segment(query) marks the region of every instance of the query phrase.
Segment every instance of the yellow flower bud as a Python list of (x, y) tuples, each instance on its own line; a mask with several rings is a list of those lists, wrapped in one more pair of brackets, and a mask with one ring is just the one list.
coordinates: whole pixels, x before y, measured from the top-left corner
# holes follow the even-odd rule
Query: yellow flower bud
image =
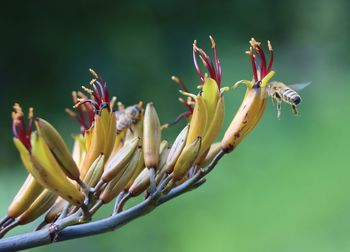
[(145, 110), (144, 121), (144, 133), (143, 144), (144, 156), (145, 164), (147, 168), (152, 168), (157, 169), (159, 162), (159, 153), (161, 138), (161, 131), (159, 119), (156, 111), (152, 103), (148, 103)]

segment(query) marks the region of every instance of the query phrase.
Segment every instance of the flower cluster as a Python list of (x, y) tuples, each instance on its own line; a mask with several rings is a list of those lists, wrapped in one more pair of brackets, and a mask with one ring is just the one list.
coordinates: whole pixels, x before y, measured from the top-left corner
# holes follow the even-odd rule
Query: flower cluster
[[(220, 142), (215, 142), (222, 128), (225, 114), (224, 93), (230, 89), (222, 86), (222, 70), (215, 41), (210, 35), (210, 40), (214, 55), (214, 61), (193, 41), (193, 59), (195, 68), (200, 80), (199, 90), (193, 94), (178, 77), (171, 77), (181, 88), (180, 92), (187, 98), (180, 98), (180, 102), (186, 106), (188, 111), (182, 113), (175, 121), (185, 117), (189, 120), (172, 144), (162, 138), (162, 128), (154, 103), (149, 103), (143, 108), (143, 102), (126, 107), (119, 102), (116, 110), (116, 97), (110, 97), (106, 82), (94, 70), (90, 69), (93, 78), (90, 83), (90, 87), (81, 87), (86, 94), (74, 91), (72, 95), (75, 111), (66, 108), (66, 112), (80, 124), (80, 134), (74, 136), (74, 147), (71, 153), (58, 131), (48, 122), (41, 118), (34, 118), (33, 109), (29, 109), (29, 123), (25, 123), (24, 114), (19, 104), (14, 104), (13, 123), (14, 143), (18, 150), (24, 166), (29, 174), (27, 179), (8, 208), (8, 214), (0, 223), (0, 237), (14, 227), (31, 222), (46, 213), (43, 223), (37, 228), (42, 229), (51, 227), (72, 216), (79, 217), (76, 224), (88, 221), (101, 206), (116, 199), (115, 213), (122, 212), (128, 199), (144, 193), (146, 201), (150, 199), (156, 204), (183, 186), (194, 188), (205, 182), (205, 176), (225, 153), (232, 151), (257, 124), (265, 111), (268, 85), (275, 72), (272, 70), (273, 54), (271, 43), (269, 41), (270, 60), (268, 64), (260, 43), (252, 39), (248, 53), (252, 63), (253, 81), (244, 80), (237, 82), (235, 86), (242, 83), (247, 86), (246, 94), (223, 138)], [(198, 63), (199, 58), (203, 66)], [(36, 130), (32, 130), (35, 123)]]

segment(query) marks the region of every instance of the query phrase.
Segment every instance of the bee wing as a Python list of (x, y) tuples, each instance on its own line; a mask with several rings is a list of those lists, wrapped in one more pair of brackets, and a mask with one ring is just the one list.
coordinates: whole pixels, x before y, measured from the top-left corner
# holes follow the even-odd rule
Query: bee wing
[(292, 84), (287, 86), (294, 90), (297, 91), (299, 91), (303, 89), (312, 83), (310, 80), (310, 82), (300, 83)]

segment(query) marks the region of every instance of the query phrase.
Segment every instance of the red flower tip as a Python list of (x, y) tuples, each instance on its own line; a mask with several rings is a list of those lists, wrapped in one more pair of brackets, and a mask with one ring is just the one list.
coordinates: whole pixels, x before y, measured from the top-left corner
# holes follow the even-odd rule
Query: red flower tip
[[(187, 110), (179, 115), (173, 122), (168, 125), (171, 125), (176, 124), (177, 122), (183, 118), (190, 117), (188, 116), (192, 115), (195, 102), (193, 98), (194, 97), (188, 97), (187, 100), (183, 99), (184, 98), (179, 98), (179, 100), (182, 104), (186, 106)], [(190, 92), (184, 83), (180, 78), (176, 76), (172, 76), (171, 79), (180, 86), (181, 90), (188, 93)]]
[(93, 90), (82, 86), (83, 90), (89, 94), (91, 98), (78, 98), (77, 102), (74, 107), (77, 107), (81, 105), (81, 104), (90, 103), (96, 111), (97, 112), (106, 107), (110, 107), (110, 103), (111, 101), (107, 87), (106, 83), (93, 69), (89, 69), (90, 73), (92, 74), (94, 78), (90, 81), (90, 84), (93, 88)]
[(207, 71), (212, 79), (214, 79), (217, 83), (219, 88), (220, 88), (222, 76), (222, 71), (220, 62), (218, 56), (217, 49), (215, 41), (212, 36), (209, 36), (214, 53), (215, 61), (215, 67), (213, 63), (213, 62), (206, 52), (197, 46), (197, 42), (198, 41), (194, 40), (193, 47), (193, 59), (196, 70), (202, 84), (204, 84), (206, 76), (202, 74), (197, 61), (197, 53)]
[(15, 103), (13, 107), (14, 111), (12, 113), (12, 121), (13, 121), (12, 125), (12, 129), (14, 136), (15, 137), (20, 140), (29, 152), (31, 152), (31, 148), (30, 137), (32, 132), (33, 120), (34, 113), (33, 112), (33, 108), (29, 108), (28, 117), (28, 124), (27, 128), (26, 125), (24, 121), (24, 115), (23, 111), (21, 107), (18, 103)]
[(81, 129), (82, 133), (86, 130), (90, 128), (94, 119), (94, 115), (98, 113), (101, 109), (106, 108), (111, 108), (114, 106), (115, 100), (110, 98), (109, 92), (106, 83), (94, 70), (90, 68), (89, 71), (93, 75), (93, 79), (90, 82), (92, 89), (82, 86), (82, 88), (85, 92), (89, 94), (90, 98), (85, 95), (81, 92), (73, 92), (72, 94), (74, 106), (73, 107), (77, 110), (77, 114), (69, 109), (66, 109), (66, 112), (81, 125)]
[[(249, 42), (251, 46), (249, 51), (246, 52), (250, 57), (252, 63), (252, 67), (254, 78), (254, 82), (257, 83), (261, 81), (266, 75), (268, 75), (272, 68), (274, 56), (273, 53), (273, 49), (270, 41), (268, 41), (268, 48), (270, 53), (270, 57), (269, 64), (267, 65), (265, 53), (261, 47), (261, 43), (252, 38)], [(259, 63), (255, 62), (257, 57), (259, 59)]]
[(85, 96), (82, 92), (78, 92), (74, 91), (72, 93), (73, 104), (76, 104), (73, 106), (76, 110), (76, 112), (74, 112), (66, 107), (66, 113), (79, 123), (81, 128), (81, 132), (83, 133), (90, 128), (94, 120), (95, 112), (95, 108), (92, 104), (88, 102), (80, 103), (80, 101), (87, 100), (88, 100), (87, 96)]

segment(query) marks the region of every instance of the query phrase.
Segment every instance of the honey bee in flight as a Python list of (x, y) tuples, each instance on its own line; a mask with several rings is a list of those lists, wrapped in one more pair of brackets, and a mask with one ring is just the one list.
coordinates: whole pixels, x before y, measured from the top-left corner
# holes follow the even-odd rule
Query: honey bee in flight
[(281, 106), (282, 102), (284, 102), (291, 105), (292, 112), (294, 115), (298, 115), (298, 113), (297, 106), (301, 103), (302, 99), (300, 95), (296, 92), (303, 89), (310, 84), (311, 84), (311, 82), (295, 84), (291, 85), (287, 85), (281, 82), (275, 81), (268, 83), (267, 87), (267, 91), (268, 95), (272, 98), (272, 102), (276, 101), (277, 105), (277, 117), (279, 120), (281, 113)]
[(123, 107), (125, 106), (120, 103), (118, 103), (118, 111), (114, 112), (116, 113), (117, 121), (116, 125), (117, 131), (118, 134), (125, 129), (129, 128), (130, 130), (132, 125), (137, 123), (138, 121), (142, 119), (144, 109), (142, 108), (143, 104), (144, 103), (140, 102), (138, 104), (132, 105), (125, 108)]

